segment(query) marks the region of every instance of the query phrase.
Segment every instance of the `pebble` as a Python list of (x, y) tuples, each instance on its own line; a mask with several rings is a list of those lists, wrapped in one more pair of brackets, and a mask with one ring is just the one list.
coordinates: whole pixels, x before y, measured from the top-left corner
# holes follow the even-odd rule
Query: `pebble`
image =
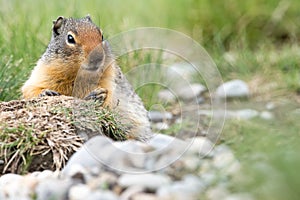
[(223, 169), (229, 166), (236, 161), (234, 155), (228, 147), (224, 145), (219, 147), (218, 148), (212, 162), (214, 166), (215, 167), (219, 169)]
[(90, 194), (92, 193), (91, 189), (86, 185), (82, 184), (77, 184), (79, 185), (76, 185), (70, 188), (68, 196), (70, 200), (79, 200), (86, 199), (89, 195)]
[(198, 97), (196, 101), (198, 105), (199, 104), (204, 104), (205, 102), (205, 98), (201, 96), (199, 97)]
[(138, 193), (134, 195), (133, 195), (131, 199), (132, 200), (162, 200), (160, 199), (156, 196), (154, 194), (144, 193)]
[(207, 199), (210, 200), (216, 200), (225, 199), (229, 194), (228, 190), (225, 188), (221, 186), (217, 186), (207, 190), (206, 195)]
[(106, 190), (104, 191), (94, 191), (90, 193), (86, 199), (87, 200), (118, 200), (120, 199), (117, 195), (110, 191)]
[(208, 186), (209, 186), (213, 184), (217, 179), (217, 177), (215, 173), (211, 172), (213, 170), (210, 170), (210, 172), (208, 171), (204, 173), (202, 172), (201, 176), (200, 176), (203, 181), (207, 187)]
[(270, 120), (274, 118), (273, 114), (271, 112), (267, 111), (263, 111), (260, 113), (260, 117), (265, 120)]
[(44, 179), (44, 180), (39, 182), (36, 187), (35, 190), (37, 198), (37, 200), (44, 200), (61, 199), (65, 199), (67, 195), (68, 191), (72, 184), (72, 181), (69, 179), (59, 180), (61, 179), (57, 179), (51, 178), (53, 179)]
[(5, 186), (15, 182), (17, 182), (23, 179), (23, 177), (22, 176), (17, 174), (13, 174), (9, 173), (10, 174), (5, 174), (1, 176), (0, 181), (0, 188), (4, 188)]
[(223, 199), (226, 200), (252, 200), (254, 199), (250, 194), (246, 193), (240, 193), (236, 194), (232, 194), (228, 196), (225, 198)]
[(159, 131), (164, 130), (165, 130), (169, 129), (169, 125), (167, 123), (163, 122), (157, 122), (159, 123), (155, 123), (154, 126), (155, 130)]
[(266, 107), (267, 110), (273, 110), (276, 106), (274, 102), (268, 102), (265, 107)]
[(134, 186), (129, 187), (123, 191), (121, 195), (120, 194), (120, 199), (125, 199), (123, 200), (132, 199), (135, 194), (138, 194), (143, 192), (144, 191), (144, 187), (138, 185), (134, 185)]
[(163, 134), (161, 134), (157, 133), (159, 134), (154, 134), (154, 135), (151, 139), (147, 141), (147, 145), (148, 144), (153, 147), (157, 150), (163, 149), (165, 148), (169, 148), (173, 146), (177, 146), (179, 148), (181, 146), (186, 146), (189, 144), (184, 141), (175, 137)]
[(190, 100), (195, 99), (199, 96), (204, 92), (207, 90), (206, 87), (201, 84), (195, 83), (187, 86), (178, 88), (176, 93), (180, 99), (186, 100)]
[(241, 166), (240, 165), (239, 161), (237, 160), (232, 152), (226, 145), (218, 147), (216, 155), (214, 157), (212, 162), (214, 167), (215, 167), (223, 172), (223, 174), (230, 175), (232, 175), (239, 171)]
[(194, 68), (192, 64), (185, 62), (179, 62), (181, 63), (176, 63), (172, 65), (167, 68), (166, 77), (168, 77), (168, 80), (173, 80), (173, 86), (175, 83), (175, 87), (178, 86), (178, 87), (183, 85), (183, 84), (187, 82), (188, 84), (195, 74), (198, 74), (197, 70)]
[(191, 156), (185, 156), (185, 157), (182, 162), (183, 162), (184, 165), (186, 169), (190, 170), (191, 171), (196, 171), (199, 166), (201, 163), (200, 161), (199, 163), (200, 157), (193, 156), (189, 155)]
[(9, 174), (7, 177), (7, 175), (3, 175), (6, 177), (2, 178), (2, 177), (0, 178), (5, 180), (1, 181), (1, 186), (2, 192), (0, 192), (1, 193), (7, 198), (10, 199), (20, 199), (29, 200), (34, 193), (34, 188), (37, 182), (35, 178), (28, 176), (23, 176), (25, 177), (19, 176), (13, 176), (13, 174)]
[(169, 199), (195, 199), (202, 193), (205, 188), (205, 186), (201, 180), (197, 177), (190, 175), (185, 177), (182, 181), (177, 181), (170, 185), (167, 185), (159, 188), (157, 192), (158, 197)]
[(89, 187), (94, 190), (99, 189), (106, 189), (113, 186), (114, 185), (116, 185), (118, 179), (116, 175), (117, 174), (115, 174), (111, 172), (102, 172), (96, 177), (95, 177), (89, 181), (88, 182)]
[(191, 145), (188, 150), (188, 153), (195, 154), (197, 154), (201, 156), (212, 156), (213, 152), (213, 143), (208, 139), (204, 137), (197, 137), (187, 140)]
[[(92, 138), (85, 143), (83, 147), (80, 148), (77, 152), (72, 155), (67, 164), (62, 171), (63, 176), (64, 175), (70, 175), (73, 169), (72, 169), (74, 165), (77, 166), (79, 165), (85, 168), (92, 168), (96, 166), (101, 166), (101, 160), (96, 159), (96, 155), (103, 151), (103, 147), (111, 144), (111, 140), (106, 137), (102, 136), (97, 136)], [(106, 155), (111, 155), (112, 152), (106, 152)]]
[(118, 182), (118, 183), (120, 186), (125, 188), (133, 186), (138, 185), (147, 189), (154, 190), (155, 190), (165, 185), (169, 185), (171, 183), (171, 179), (167, 176), (163, 174), (156, 174), (150, 173), (147, 173), (143, 174), (122, 174), (119, 179)]
[[(123, 157), (124, 160), (132, 163), (132, 165), (128, 165), (128, 167), (133, 166), (139, 168), (143, 168), (145, 161), (146, 157), (144, 156), (143, 155), (144, 152), (138, 142), (131, 140), (126, 140), (128, 141), (119, 142), (115, 142), (114, 145), (118, 148), (125, 153)], [(124, 164), (126, 165), (125, 162)]]
[(158, 92), (158, 99), (163, 102), (170, 103), (171, 103), (175, 102), (177, 97), (175, 95), (175, 91), (174, 93), (169, 90), (165, 89)]
[(252, 109), (243, 109), (239, 110), (213, 110), (215, 111), (209, 110), (200, 110), (198, 111), (198, 115), (210, 116), (214, 115), (214, 117), (221, 118), (223, 118), (225, 115), (225, 118), (230, 119), (237, 119), (248, 120), (253, 118), (259, 116), (260, 113), (256, 110)]
[(151, 111), (148, 112), (148, 116), (150, 120), (150, 121), (155, 122), (161, 122), (170, 120), (174, 117), (173, 116), (171, 113), (167, 112)]
[(231, 111), (227, 111), (226, 114), (226, 118), (231, 118), (247, 120), (251, 119), (255, 117), (259, 116), (259, 112), (257, 110), (251, 109), (240, 109), (242, 110)]
[(218, 87), (216, 91), (216, 97), (221, 98), (238, 98), (249, 97), (250, 95), (248, 84), (241, 80), (232, 80), (227, 82), (226, 82)]
[(38, 172), (34, 172), (30, 174), (29, 175), (38, 179), (39, 180), (41, 180), (49, 178), (54, 178), (58, 177), (58, 173), (56, 173), (52, 171), (48, 170), (43, 170), (45, 171)]

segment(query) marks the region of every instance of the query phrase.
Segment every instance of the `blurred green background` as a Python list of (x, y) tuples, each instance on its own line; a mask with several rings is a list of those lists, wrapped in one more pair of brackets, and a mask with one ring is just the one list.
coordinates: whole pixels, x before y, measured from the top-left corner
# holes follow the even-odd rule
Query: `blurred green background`
[[(217, 65), (224, 81), (236, 78), (244, 80), (248, 83), (252, 92), (251, 102), (259, 104), (271, 101), (281, 105), (277, 112), (277, 119), (266, 122), (261, 120), (243, 121), (239, 122), (231, 121), (226, 122), (221, 141), (230, 145), (251, 177), (248, 181), (241, 181), (233, 184), (232, 191), (251, 191), (259, 199), (297, 199), (300, 195), (300, 176), (298, 172), (300, 168), (300, 159), (297, 153), (300, 149), (300, 138), (299, 114), (291, 114), (292, 110), (300, 105), (300, 50), (299, 46), (300, 36), (300, 0), (228, 0), (224, 1), (200, 0), (190, 0), (180, 1), (168, 0), (138, 1), (134, 0), (86, 1), (55, 1), (15, 0), (7, 1), (1, 0), (0, 11), (0, 100), (5, 101), (20, 98), (20, 87), (28, 77), (36, 62), (44, 51), (49, 41), (51, 34), (52, 21), (61, 15), (68, 17), (81, 17), (90, 14), (94, 22), (104, 30), (105, 37), (138, 27), (153, 26), (173, 29), (185, 33), (201, 44), (211, 56)], [(262, 172), (253, 164), (261, 161), (254, 158), (258, 152), (265, 152), (268, 158), (262, 161), (268, 163), (280, 176), (273, 176), (267, 172)], [(263, 187), (271, 181), (274, 187)]]

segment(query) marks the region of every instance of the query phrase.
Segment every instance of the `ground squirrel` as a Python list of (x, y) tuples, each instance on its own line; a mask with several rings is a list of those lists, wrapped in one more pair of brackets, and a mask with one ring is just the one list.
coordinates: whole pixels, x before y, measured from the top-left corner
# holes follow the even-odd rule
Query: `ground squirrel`
[(25, 83), (22, 88), (22, 93), (24, 98), (29, 98), (41, 96), (49, 96), (64, 95), (87, 99), (95, 99), (103, 101), (103, 105), (110, 108), (115, 108), (122, 118), (122, 122), (126, 124), (129, 128), (129, 137), (136, 138), (142, 138), (150, 133), (150, 126), (146, 111), (140, 99), (129, 83), (114, 59), (107, 41), (103, 40), (103, 32), (94, 24), (89, 16), (83, 18), (78, 19), (59, 17), (53, 22), (52, 35), (49, 45), (33, 70), (30, 77)]

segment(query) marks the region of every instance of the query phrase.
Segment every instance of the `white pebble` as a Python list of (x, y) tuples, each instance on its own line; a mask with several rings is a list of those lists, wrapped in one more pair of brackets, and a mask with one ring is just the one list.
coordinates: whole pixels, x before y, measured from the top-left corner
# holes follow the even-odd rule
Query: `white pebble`
[(226, 82), (218, 87), (216, 91), (216, 96), (220, 98), (235, 98), (248, 97), (250, 94), (249, 88), (247, 84), (244, 81), (240, 80), (232, 80), (227, 82)]
[(165, 185), (166, 185), (170, 184), (171, 180), (168, 176), (161, 174), (122, 174), (119, 179), (118, 182), (120, 186), (124, 187), (139, 186), (150, 189), (154, 190)]
[(267, 111), (263, 111), (260, 113), (260, 117), (265, 120), (270, 120), (274, 118), (273, 114), (271, 112)]

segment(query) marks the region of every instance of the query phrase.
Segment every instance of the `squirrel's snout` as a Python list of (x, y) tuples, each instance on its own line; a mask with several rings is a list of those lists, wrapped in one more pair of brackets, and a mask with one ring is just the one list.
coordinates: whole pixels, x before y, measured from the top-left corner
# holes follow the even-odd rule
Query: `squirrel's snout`
[(100, 46), (98, 46), (92, 50), (89, 54), (87, 58), (84, 62), (82, 66), (83, 69), (92, 71), (96, 71), (102, 67), (104, 65), (105, 53), (102, 47)]

